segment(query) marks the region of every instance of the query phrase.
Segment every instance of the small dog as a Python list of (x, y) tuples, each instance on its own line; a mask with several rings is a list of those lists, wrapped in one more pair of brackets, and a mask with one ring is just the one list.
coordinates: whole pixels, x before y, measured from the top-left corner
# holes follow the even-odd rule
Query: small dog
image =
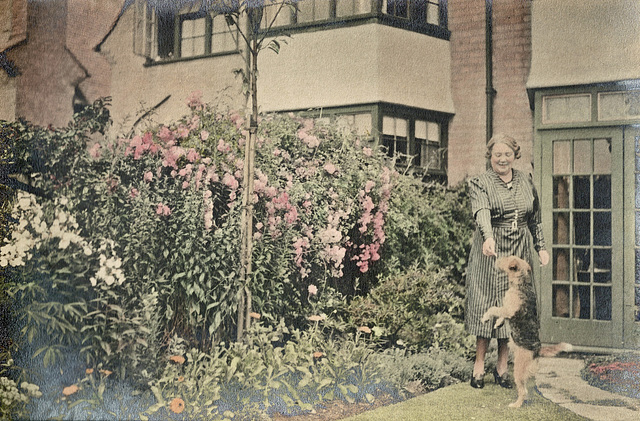
[(509, 288), (505, 294), (502, 307), (490, 307), (484, 315), (481, 322), (485, 323), (492, 318), (497, 318), (494, 325), (495, 328), (501, 326), (505, 319), (509, 319), (512, 332), (511, 336), (510, 345), (514, 353), (514, 378), (518, 394), (517, 400), (508, 406), (517, 408), (522, 405), (528, 393), (526, 385), (529, 378), (536, 374), (539, 356), (551, 357), (563, 351), (571, 351), (572, 345), (565, 343), (560, 343), (552, 346), (542, 347), (539, 338), (539, 322), (536, 307), (536, 298), (531, 277), (531, 267), (527, 262), (515, 256), (499, 258), (496, 262), (496, 267), (508, 274)]

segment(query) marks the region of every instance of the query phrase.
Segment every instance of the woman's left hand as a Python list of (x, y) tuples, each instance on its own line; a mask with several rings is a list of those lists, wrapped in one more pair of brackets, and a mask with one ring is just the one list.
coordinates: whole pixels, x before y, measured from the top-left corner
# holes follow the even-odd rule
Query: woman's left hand
[(539, 253), (539, 258), (542, 266), (544, 266), (548, 264), (550, 260), (550, 258), (549, 253), (545, 250), (540, 250)]

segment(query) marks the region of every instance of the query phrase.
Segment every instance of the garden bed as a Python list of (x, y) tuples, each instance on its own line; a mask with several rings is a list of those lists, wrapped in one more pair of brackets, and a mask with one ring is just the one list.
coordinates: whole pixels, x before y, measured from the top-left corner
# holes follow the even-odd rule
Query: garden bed
[(640, 355), (634, 354), (624, 354), (613, 356), (596, 356), (587, 358), (585, 367), (582, 371), (582, 377), (591, 385), (599, 388), (603, 390), (618, 394), (631, 398), (640, 399)]

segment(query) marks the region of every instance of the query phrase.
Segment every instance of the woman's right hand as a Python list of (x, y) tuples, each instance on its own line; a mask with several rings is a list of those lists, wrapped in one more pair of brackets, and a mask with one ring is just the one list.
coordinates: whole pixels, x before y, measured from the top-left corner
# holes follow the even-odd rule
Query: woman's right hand
[(497, 254), (495, 252), (495, 242), (494, 238), (488, 238), (488, 239), (484, 241), (482, 249), (483, 254), (490, 257), (492, 256), (497, 258)]

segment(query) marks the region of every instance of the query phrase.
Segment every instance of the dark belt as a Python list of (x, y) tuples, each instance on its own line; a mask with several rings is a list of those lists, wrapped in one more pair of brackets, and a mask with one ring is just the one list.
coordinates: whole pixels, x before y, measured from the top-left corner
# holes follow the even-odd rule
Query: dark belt
[(491, 221), (492, 227), (503, 228), (516, 228), (525, 227), (526, 225), (526, 220), (524, 219), (518, 219), (517, 222), (517, 226), (514, 226), (514, 222), (516, 222), (516, 220), (512, 219), (510, 220), (493, 220)]

